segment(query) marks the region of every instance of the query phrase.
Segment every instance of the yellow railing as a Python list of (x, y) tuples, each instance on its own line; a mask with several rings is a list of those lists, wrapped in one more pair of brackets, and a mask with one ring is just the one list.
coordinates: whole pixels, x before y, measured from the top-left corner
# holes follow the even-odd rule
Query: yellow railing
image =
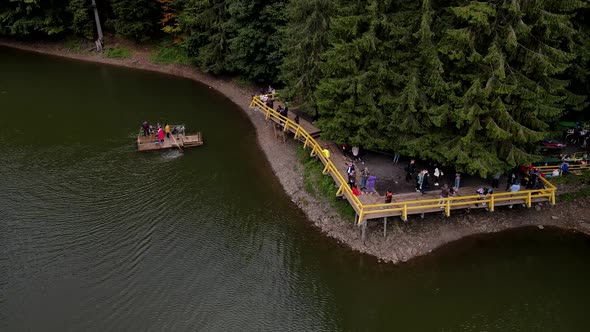
[(256, 108), (264, 113), (267, 120), (273, 120), (283, 125), (283, 130), (294, 132), (295, 138), (304, 142), (304, 148), (311, 147), (311, 156), (316, 156), (324, 166), (323, 173), (328, 174), (333, 178), (338, 187), (336, 195), (345, 197), (357, 214), (356, 223), (361, 224), (366, 219), (370, 219), (389, 216), (399, 216), (405, 221), (410, 213), (426, 213), (440, 210), (444, 212), (446, 216), (450, 216), (450, 210), (460, 208), (468, 208), (476, 204), (481, 205), (493, 212), (498, 202), (510, 202), (516, 204), (524, 204), (531, 208), (534, 198), (546, 198), (551, 204), (555, 204), (555, 194), (556, 188), (550, 182), (543, 178), (539, 178), (545, 185), (544, 189), (497, 193), (481, 197), (478, 195), (458, 196), (443, 198), (396, 202), (381, 204), (373, 204), (363, 205), (353, 193), (347, 182), (330, 159), (322, 153), (323, 148), (319, 144), (303, 127), (264, 104), (258, 96), (254, 96), (249, 108)]
[[(536, 169), (540, 170), (543, 174), (548, 175), (552, 174), (552, 173), (555, 169), (560, 170), (560, 165), (553, 165), (551, 166), (535, 166)], [(578, 171), (590, 170), (590, 165), (586, 164), (569, 164), (569, 172)]]
[(382, 217), (388, 215), (395, 215), (399, 214), (402, 219), (407, 220), (408, 213), (416, 211), (432, 212), (437, 209), (444, 212), (446, 216), (450, 216), (451, 209), (462, 208), (467, 208), (476, 205), (484, 206), (493, 212), (498, 203), (503, 202), (511, 202), (515, 204), (524, 204), (528, 207), (531, 207), (534, 199), (546, 197), (551, 204), (555, 204), (555, 192), (556, 188), (550, 182), (543, 178), (540, 178), (545, 185), (545, 189), (529, 190), (524, 190), (516, 192), (509, 192), (495, 193), (483, 196), (475, 195), (419, 200), (397, 202), (382, 204), (363, 205), (362, 213), (360, 218)]
[[(304, 143), (304, 148), (311, 147), (311, 156), (315, 156), (318, 157), (324, 166), (323, 173), (328, 174), (334, 179), (338, 187), (336, 195), (345, 197), (354, 209), (358, 216), (362, 215), (363, 206), (358, 197), (353, 194), (351, 189), (348, 185), (346, 181), (331, 160), (322, 153), (323, 148), (319, 144), (304, 128), (290, 119), (281, 115), (278, 112), (267, 106), (256, 96), (252, 100), (250, 106), (252, 108), (257, 107), (265, 113), (265, 118), (268, 120), (274, 120), (282, 124), (284, 131), (294, 131), (296, 139), (301, 139)], [(358, 219), (356, 223), (360, 223), (362, 219)]]

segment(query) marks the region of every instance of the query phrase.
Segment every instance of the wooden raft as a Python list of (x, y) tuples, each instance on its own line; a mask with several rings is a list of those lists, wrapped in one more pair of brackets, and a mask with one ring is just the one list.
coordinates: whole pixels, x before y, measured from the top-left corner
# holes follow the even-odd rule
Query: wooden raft
[(147, 151), (164, 149), (179, 148), (186, 148), (198, 146), (203, 145), (203, 142), (201, 132), (198, 132), (194, 134), (179, 134), (171, 135), (171, 138), (165, 137), (163, 142), (159, 142), (158, 138), (153, 138), (149, 136), (144, 136), (141, 134), (138, 135), (137, 141), (137, 145), (138, 151)]

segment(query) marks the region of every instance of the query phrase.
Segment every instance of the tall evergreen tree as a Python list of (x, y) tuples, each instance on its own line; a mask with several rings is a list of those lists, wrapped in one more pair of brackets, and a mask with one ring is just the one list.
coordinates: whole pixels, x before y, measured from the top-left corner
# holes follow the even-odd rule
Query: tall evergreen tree
[[(568, 70), (565, 76), (572, 79), (571, 89), (575, 94), (587, 96), (590, 95), (590, 3), (587, 3), (586, 7), (578, 11), (573, 19), (574, 24), (577, 32), (575, 38), (578, 45), (581, 45), (577, 49), (577, 57), (573, 64)], [(590, 121), (590, 104), (587, 97), (583, 104), (581, 103), (576, 107), (572, 109), (571, 115), (573, 119), (581, 119), (586, 121)], [(582, 114), (575, 112), (582, 110), (586, 111)]]
[(112, 21), (115, 31), (118, 35), (140, 41), (146, 41), (156, 36), (158, 30), (157, 25), (160, 13), (158, 4), (156, 0), (111, 0), (112, 9), (115, 17)]
[(320, 62), (320, 56), (328, 46), (328, 38), (330, 18), (334, 10), (334, 0), (292, 0), (286, 6), (287, 22), (284, 32), (283, 46), (285, 53), (280, 76), (286, 87), (281, 92), (282, 97), (289, 101), (293, 101), (304, 111), (318, 110), (316, 108), (313, 94), (321, 77)]
[(220, 0), (184, 0), (179, 2), (183, 10), (177, 18), (180, 31), (185, 31), (183, 38), (183, 44), (191, 57), (193, 57), (202, 69), (207, 72), (211, 72), (218, 74), (231, 70), (231, 66), (228, 62), (229, 52), (229, 39), (234, 35), (232, 27), (228, 23), (230, 18), (228, 8), (228, 1)]
[(415, 1), (367, 1), (342, 0), (338, 2), (337, 16), (333, 18), (331, 29), (331, 48), (324, 54), (323, 75), (316, 94), (321, 117), (319, 124), (326, 138), (368, 147), (400, 149), (407, 154), (440, 161), (464, 171), (484, 175), (507, 167), (532, 161), (535, 143), (546, 136), (551, 124), (557, 120), (567, 106), (578, 106), (582, 99), (568, 90), (568, 80), (562, 76), (577, 55), (576, 30), (571, 21), (572, 14), (584, 5), (582, 1), (500, 0), (487, 2), (454, 0), (435, 6), (429, 0)]
[(439, 152), (450, 163), (456, 164), (465, 171), (485, 175), (489, 172), (512, 166), (531, 162), (534, 158), (534, 143), (546, 137), (550, 124), (558, 119), (569, 102), (580, 102), (569, 97), (568, 81), (559, 77), (568, 67), (576, 55), (574, 37), (576, 33), (569, 16), (583, 5), (581, 1), (573, 0), (564, 1), (512, 0), (483, 2), (473, 1), (455, 1), (447, 8), (441, 8), (438, 13), (441, 18), (443, 33), (437, 48), (444, 56), (447, 81), (457, 83), (449, 104), (452, 108), (446, 127), (454, 129), (428, 148)]
[(395, 64), (403, 59), (407, 52), (398, 52), (396, 47), (406, 31), (398, 26), (407, 17), (405, 9), (398, 2), (372, 0), (368, 1), (352, 0), (337, 1), (336, 14), (331, 20), (330, 41), (331, 47), (322, 55), (323, 61), (321, 67), (323, 76), (320, 81), (315, 95), (320, 116), (318, 123), (325, 138), (341, 143), (349, 143), (369, 148), (388, 149), (391, 145), (387, 132), (388, 116), (392, 105), (394, 89), (400, 82), (400, 77), (393, 69)]
[(285, 26), (285, 0), (232, 0), (229, 5), (230, 19), (228, 23), (236, 34), (229, 40), (230, 54), (229, 61), (233, 67), (233, 71), (251, 80), (262, 82), (272, 82), (277, 80), (279, 70), (283, 57), (281, 27)]

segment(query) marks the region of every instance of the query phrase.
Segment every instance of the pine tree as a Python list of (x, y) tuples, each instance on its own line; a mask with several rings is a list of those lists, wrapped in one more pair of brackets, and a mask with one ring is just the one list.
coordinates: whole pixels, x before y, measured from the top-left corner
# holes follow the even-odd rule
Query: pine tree
[(334, 0), (293, 0), (286, 5), (287, 23), (283, 33), (284, 37), (283, 44), (285, 52), (280, 78), (286, 85), (285, 89), (281, 91), (281, 96), (288, 101), (293, 101), (303, 110), (309, 112), (313, 109), (317, 112), (313, 94), (321, 77), (321, 72), (319, 66), (321, 60), (320, 56), (328, 46), (328, 37), (330, 18), (334, 10)]
[(572, 23), (572, 16), (585, 5), (579, 0), (560, 1), (520, 0), (479, 2), (475, 1), (452, 0), (445, 3), (433, 3), (429, 0), (413, 1), (367, 1), (342, 0), (337, 2), (337, 15), (333, 17), (330, 32), (330, 48), (323, 56), (322, 71), (323, 75), (315, 95), (321, 117), (319, 124), (326, 138), (372, 148), (394, 149), (425, 159), (434, 159), (466, 172), (484, 175), (516, 165), (531, 162), (535, 157), (536, 142), (544, 138), (566, 107), (579, 107), (582, 97), (571, 92), (565, 72), (579, 55), (579, 32)]
[(159, 18), (159, 6), (156, 0), (111, 0), (112, 9), (115, 17), (112, 21), (115, 31), (118, 35), (140, 41), (145, 41), (151, 39), (156, 36), (158, 30), (157, 25)]
[[(590, 121), (590, 113), (588, 112), (590, 104), (588, 101), (587, 96), (590, 95), (590, 2), (586, 7), (576, 12), (573, 22), (577, 32), (575, 37), (576, 43), (581, 46), (577, 48), (577, 57), (568, 70), (565, 76), (572, 79), (571, 90), (574, 94), (569, 96), (571, 103), (576, 105), (571, 109), (573, 117), (572, 118), (586, 121)], [(583, 100), (578, 96), (585, 96), (586, 98)], [(586, 111), (583, 113), (576, 112), (584, 110)]]
[(388, 108), (392, 110), (389, 114), (387, 131), (392, 148), (405, 154), (440, 161), (445, 161), (444, 151), (438, 151), (434, 148), (445, 136), (449, 136), (447, 129), (450, 123), (451, 108), (449, 104), (449, 98), (453, 96), (452, 85), (443, 76), (445, 69), (439, 53), (436, 48), (435, 30), (439, 28), (435, 20), (436, 13), (431, 4), (431, 0), (423, 0), (419, 2), (411, 1), (406, 4), (406, 12), (400, 17), (397, 37), (399, 41), (395, 52), (404, 54), (399, 61), (395, 62), (392, 67), (399, 77), (397, 82)]
[(234, 34), (233, 29), (229, 26), (228, 22), (230, 18), (228, 8), (228, 1), (220, 0), (188, 0), (181, 3), (183, 10), (177, 18), (180, 31), (185, 31), (186, 33), (183, 37), (183, 44), (188, 52), (205, 72), (212, 72), (216, 74), (230, 71), (232, 66), (228, 63), (229, 51), (229, 40)]
[(409, 57), (408, 51), (398, 49), (399, 43), (406, 38), (408, 31), (402, 26), (409, 17), (404, 3), (374, 0), (368, 1), (345, 0), (336, 2), (336, 13), (331, 22), (330, 37), (331, 47), (322, 55), (323, 61), (321, 68), (323, 76), (315, 93), (320, 117), (318, 124), (322, 130), (323, 137), (342, 143), (349, 143), (367, 148), (390, 149), (392, 144), (388, 128), (396, 87), (400, 85), (402, 79), (394, 70), (395, 64)]
[(438, 11), (442, 24), (438, 51), (443, 54), (446, 81), (455, 83), (449, 104), (452, 108), (447, 127), (453, 130), (429, 147), (445, 157), (445, 162), (454, 164), (468, 172), (484, 175), (510, 166), (529, 163), (535, 159), (534, 150), (535, 143), (547, 136), (551, 124), (561, 116), (569, 100), (568, 81), (560, 77), (576, 57), (574, 37), (576, 33), (571, 21), (571, 13), (582, 7), (582, 2), (575, 0), (564, 1), (513, 0), (484, 2), (470, 1), (453, 1), (453, 5)]
[(235, 35), (229, 40), (230, 56), (228, 60), (233, 67), (233, 71), (251, 80), (261, 82), (273, 82), (277, 80), (279, 70), (283, 57), (281, 28), (285, 25), (285, 1), (281, 0), (231, 0), (229, 6), (230, 18), (228, 25), (235, 31)]

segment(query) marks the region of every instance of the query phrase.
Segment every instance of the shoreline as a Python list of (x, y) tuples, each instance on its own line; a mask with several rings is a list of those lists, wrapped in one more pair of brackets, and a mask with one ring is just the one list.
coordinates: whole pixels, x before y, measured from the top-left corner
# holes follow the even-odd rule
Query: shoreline
[[(22, 42), (0, 39), (0, 45), (17, 49), (83, 61), (100, 63), (135, 69), (152, 71), (190, 79), (215, 90), (226, 97), (245, 112), (255, 129), (258, 144), (286, 193), (297, 206), (305, 213), (309, 220), (325, 234), (355, 251), (376, 257), (380, 261), (398, 263), (426, 255), (438, 248), (466, 237), (481, 234), (494, 233), (527, 226), (549, 226), (581, 232), (590, 236), (590, 217), (586, 217), (590, 204), (590, 197), (580, 198), (574, 201), (551, 206), (544, 205), (541, 210), (517, 208), (510, 210), (501, 210), (491, 213), (483, 211), (455, 214), (449, 218), (438, 215), (430, 215), (423, 219), (415, 217), (404, 223), (398, 219), (388, 222), (387, 238), (383, 238), (383, 223), (376, 220), (369, 222), (366, 241), (363, 245), (359, 228), (351, 223), (342, 219), (327, 201), (315, 198), (305, 191), (303, 183), (304, 168), (297, 158), (295, 147), (296, 142), (289, 140), (285, 143), (276, 139), (270, 126), (261, 115), (249, 109), (250, 98), (256, 92), (254, 87), (243, 87), (232, 81), (222, 79), (200, 72), (196, 67), (176, 64), (156, 64), (150, 61), (149, 55), (152, 48), (148, 46), (132, 45), (133, 55), (126, 59), (113, 59), (91, 52), (81, 53), (69, 51), (62, 42)], [(276, 147), (283, 144), (283, 148)]]

